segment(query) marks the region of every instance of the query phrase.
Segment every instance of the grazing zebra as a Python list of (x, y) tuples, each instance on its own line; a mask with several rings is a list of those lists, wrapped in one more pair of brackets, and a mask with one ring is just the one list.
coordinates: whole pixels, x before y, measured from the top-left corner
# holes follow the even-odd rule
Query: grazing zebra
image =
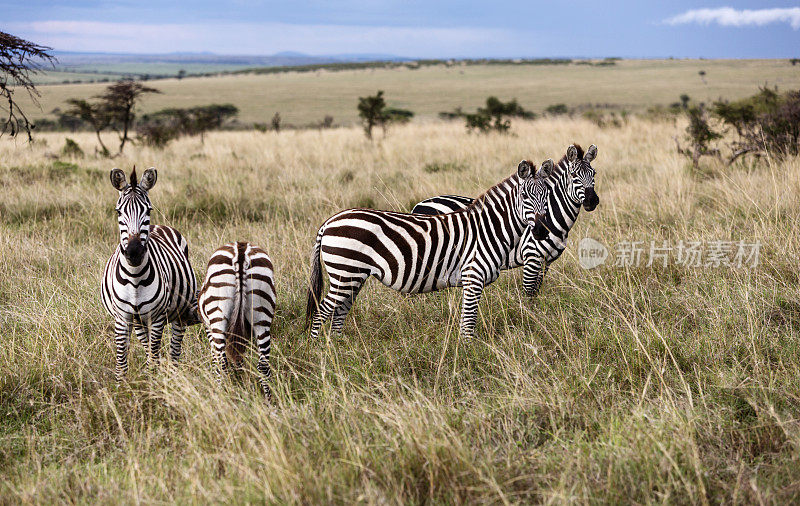
[[(536, 239), (528, 227), (516, 248), (509, 257), (509, 263), (502, 269), (515, 268), (523, 265), (523, 286), (527, 295), (532, 296), (537, 295), (549, 264), (558, 259), (566, 247), (568, 233), (576, 221), (582, 204), (587, 211), (593, 211), (599, 203), (599, 199), (594, 189), (594, 180), (595, 172), (591, 165), (597, 153), (596, 145), (591, 145), (585, 154), (579, 145), (572, 145), (557, 165), (554, 175), (547, 181), (550, 187), (548, 207), (549, 211), (543, 223), (549, 232), (545, 239)], [(466, 208), (473, 202), (473, 198), (453, 195), (443, 195), (424, 200), (414, 206), (412, 213), (429, 215), (451, 212)]]
[(135, 331), (137, 338), (148, 349), (148, 361), (154, 366), (158, 363), (162, 334), (168, 321), (171, 326), (170, 357), (174, 362), (179, 359), (185, 326), (196, 322), (196, 279), (189, 260), (187, 242), (174, 228), (150, 224), (151, 204), (147, 192), (156, 184), (157, 172), (155, 168), (147, 169), (138, 183), (135, 167), (127, 184), (124, 172), (116, 168), (110, 172), (111, 184), (120, 192), (116, 206), (120, 238), (118, 246), (106, 264), (101, 289), (103, 304), (115, 321), (116, 361), (116, 377), (119, 382), (127, 371), (131, 327)]
[(269, 381), (271, 374), (269, 359), (271, 342), (270, 331), (276, 303), (272, 263), (265, 250), (246, 242), (227, 243), (215, 251), (208, 262), (207, 273), (198, 297), (199, 313), (204, 324), (216, 361), (219, 380), (226, 369), (229, 360), (236, 368), (241, 367), (242, 355), (248, 342), (255, 340), (259, 351), (258, 369), (261, 374), (261, 385), (266, 396), (270, 397)]
[[(538, 172), (531, 162), (523, 160), (518, 166), (516, 173), (494, 186), (464, 210), (449, 214), (430, 216), (366, 209), (352, 209), (340, 212), (327, 220), (318, 231), (312, 257), (312, 268), (307, 310), (307, 323), (311, 323), (311, 337), (316, 338), (323, 322), (333, 316), (332, 333), (339, 333), (356, 296), (367, 278), (372, 275), (387, 286), (404, 293), (424, 293), (455, 286), (463, 286), (460, 333), (467, 340), (473, 336), (478, 304), (484, 287), (495, 280), (526, 229), (533, 225), (533, 233), (541, 238), (547, 234), (540, 220), (547, 211), (548, 191), (547, 179), (555, 167), (552, 160), (545, 161)], [(325, 264), (330, 280), (330, 288), (324, 299), (320, 300), (323, 282), (321, 264)]]

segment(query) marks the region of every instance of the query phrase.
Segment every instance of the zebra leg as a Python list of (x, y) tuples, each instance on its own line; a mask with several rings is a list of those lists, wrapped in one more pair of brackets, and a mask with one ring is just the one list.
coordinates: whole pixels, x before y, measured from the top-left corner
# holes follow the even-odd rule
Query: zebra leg
[(182, 342), (185, 332), (186, 327), (181, 321), (174, 321), (170, 323), (171, 330), (170, 349), (170, 358), (173, 363), (177, 363), (180, 357), (182, 348)]
[(476, 326), (478, 304), (479, 304), (484, 286), (482, 281), (478, 279), (465, 279), (463, 283), (462, 306), (460, 329), (462, 339), (468, 343), (474, 335), (475, 324)]
[(152, 368), (154, 369), (158, 366), (162, 336), (167, 321), (165, 314), (157, 317), (152, 318), (149, 327), (150, 340), (149, 338), (150, 350), (149, 361)]
[(523, 287), (527, 296), (532, 297), (536, 297), (540, 289), (548, 266), (544, 258), (540, 255), (533, 255), (525, 259), (523, 270)]
[(256, 337), (256, 341), (259, 354), (259, 358), (257, 368), (261, 375), (260, 381), (263, 392), (267, 399), (271, 399), (272, 394), (269, 385), (269, 381), (272, 375), (269, 363), (269, 357), (271, 346), (271, 334), (270, 332), (271, 322), (256, 325), (253, 329), (253, 333)]
[(317, 338), (322, 325), (330, 318), (337, 304), (334, 300), (330, 291), (329, 291), (320, 304), (318, 310), (313, 319), (310, 330), (310, 336), (313, 340)]
[(146, 351), (148, 348), (149, 341), (147, 328), (140, 322), (138, 323), (134, 323), (134, 329), (136, 336), (139, 341), (145, 348)]
[(117, 383), (121, 382), (128, 370), (128, 355), (130, 340), (130, 323), (118, 317), (115, 321), (115, 334), (116, 356), (116, 367), (115, 374)]
[(226, 337), (224, 332), (213, 330), (207, 328), (206, 332), (212, 351), (216, 365), (216, 375), (218, 383), (221, 384), (223, 375), (227, 373), (227, 359), (225, 347), (226, 345)]
[(363, 284), (366, 280), (366, 278), (362, 278), (358, 283), (354, 282), (350, 287), (350, 293), (336, 308), (333, 315), (331, 329), (331, 335), (340, 335), (347, 316), (353, 304), (355, 299), (363, 286)]

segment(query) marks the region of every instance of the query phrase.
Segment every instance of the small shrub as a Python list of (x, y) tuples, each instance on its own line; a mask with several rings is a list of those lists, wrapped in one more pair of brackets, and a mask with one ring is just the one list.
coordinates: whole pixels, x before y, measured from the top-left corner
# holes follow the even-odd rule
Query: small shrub
[(545, 113), (555, 116), (558, 115), (563, 115), (569, 112), (567, 105), (563, 103), (555, 104), (549, 106), (545, 109)]
[(168, 143), (178, 137), (179, 130), (173, 126), (163, 122), (155, 121), (140, 125), (137, 131), (140, 140), (145, 145), (159, 149), (165, 148)]
[(272, 128), (276, 133), (280, 131), (281, 127), (281, 117), (279, 112), (276, 112), (272, 118), (271, 121)]
[(413, 118), (414, 114), (412, 111), (398, 108), (386, 108), (385, 113), (388, 120), (384, 123), (389, 123), (393, 122), (401, 124), (407, 123)]
[(710, 147), (710, 142), (723, 136), (710, 127), (705, 109), (702, 105), (689, 108), (687, 112), (689, 119), (689, 125), (686, 130), (687, 138), (689, 144), (689, 148), (684, 149), (678, 144), (677, 148), (679, 153), (691, 158), (692, 162), (692, 166), (695, 171), (699, 169), (699, 161), (702, 156), (719, 156), (719, 150)]
[(329, 115), (325, 115), (323, 119), (320, 124), (320, 128), (325, 129), (331, 128), (333, 125), (334, 120), (333, 116)]
[(254, 123), (254, 129), (259, 132), (264, 133), (268, 130), (268, 127), (266, 123)]
[(471, 131), (474, 130), (485, 133), (493, 128), (499, 132), (506, 132), (510, 127), (510, 123), (508, 120), (504, 121), (498, 121), (493, 127), (491, 122), (492, 118), (487, 114), (478, 112), (480, 113), (468, 114), (465, 115), (466, 128)]
[(508, 102), (503, 102), (496, 97), (492, 96), (487, 98), (485, 107), (479, 108), (476, 113), (464, 115), (467, 129), (471, 131), (475, 130), (482, 133), (486, 133), (492, 130), (501, 133), (505, 133), (509, 131), (510, 127), (510, 118), (514, 117), (531, 120), (536, 118), (536, 114), (523, 108), (518, 103), (515, 98)]
[(81, 170), (77, 164), (69, 162), (64, 162), (59, 160), (55, 160), (47, 171), (48, 177), (52, 180), (58, 180), (77, 173)]
[(372, 139), (372, 129), (377, 126), (381, 127), (385, 136), (387, 127), (391, 122), (406, 123), (415, 115), (412, 111), (398, 108), (387, 108), (386, 103), (383, 97), (383, 91), (379, 90), (375, 96), (359, 97), (358, 109), (359, 113), (365, 133), (368, 139)]
[(590, 109), (583, 112), (582, 116), (596, 125), (601, 128), (611, 127), (620, 128), (627, 120), (627, 112), (623, 111), (618, 114), (614, 112), (610, 112), (606, 113), (595, 109)]
[(375, 203), (374, 199), (370, 196), (361, 196), (356, 199), (354, 203), (353, 208), (367, 208), (371, 209), (375, 208)]
[(455, 162), (447, 162), (443, 163), (431, 163), (427, 164), (423, 167), (423, 171), (427, 173), (452, 172), (460, 172), (465, 170), (467, 168), (463, 165)]
[(84, 157), (84, 152), (80, 147), (74, 140), (70, 138), (66, 138), (65, 143), (61, 151), (61, 155), (65, 157)]
[(462, 118), (466, 116), (461, 107), (457, 107), (452, 111), (444, 111), (437, 113), (440, 119), (448, 120), (452, 120)]

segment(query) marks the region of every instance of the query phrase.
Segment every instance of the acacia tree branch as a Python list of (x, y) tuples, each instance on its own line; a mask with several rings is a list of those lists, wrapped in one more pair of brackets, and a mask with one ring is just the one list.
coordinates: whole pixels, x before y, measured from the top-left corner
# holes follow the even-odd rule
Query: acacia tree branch
[(53, 66), (56, 60), (50, 53), (52, 48), (34, 43), (4, 32), (0, 31), (0, 98), (5, 99), (7, 106), (0, 107), (0, 109), (8, 108), (0, 132), (0, 136), (7, 132), (13, 137), (23, 130), (27, 133), (28, 141), (32, 140), (31, 131), (32, 125), (27, 117), (13, 97), (17, 87), (27, 91), (32, 101), (37, 105), (40, 94), (36, 88), (32, 79), (37, 74), (47, 65)]

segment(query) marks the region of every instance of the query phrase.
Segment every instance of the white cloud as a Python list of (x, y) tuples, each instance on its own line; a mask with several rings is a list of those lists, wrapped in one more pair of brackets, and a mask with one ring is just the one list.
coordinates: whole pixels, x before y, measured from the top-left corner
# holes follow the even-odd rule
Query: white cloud
[(59, 50), (143, 53), (158, 53), (210, 51), (220, 54), (269, 54), (281, 51), (296, 51), (312, 54), (327, 54), (364, 52), (419, 56), (439, 56), (473, 54), (485, 54), (487, 46), (499, 53), (512, 51), (519, 42), (512, 32), (478, 28), (445, 28), (325, 25), (296, 25), (283, 23), (155, 24), (92, 22), (85, 21), (42, 21), (26, 23), (15, 23), (8, 28), (18, 35)]
[(722, 26), (761, 26), (774, 23), (788, 23), (795, 30), (800, 29), (800, 7), (747, 10), (739, 10), (729, 7), (716, 8), (694, 9), (679, 15), (666, 19), (664, 23), (672, 25), (693, 23), (706, 25), (716, 23)]

